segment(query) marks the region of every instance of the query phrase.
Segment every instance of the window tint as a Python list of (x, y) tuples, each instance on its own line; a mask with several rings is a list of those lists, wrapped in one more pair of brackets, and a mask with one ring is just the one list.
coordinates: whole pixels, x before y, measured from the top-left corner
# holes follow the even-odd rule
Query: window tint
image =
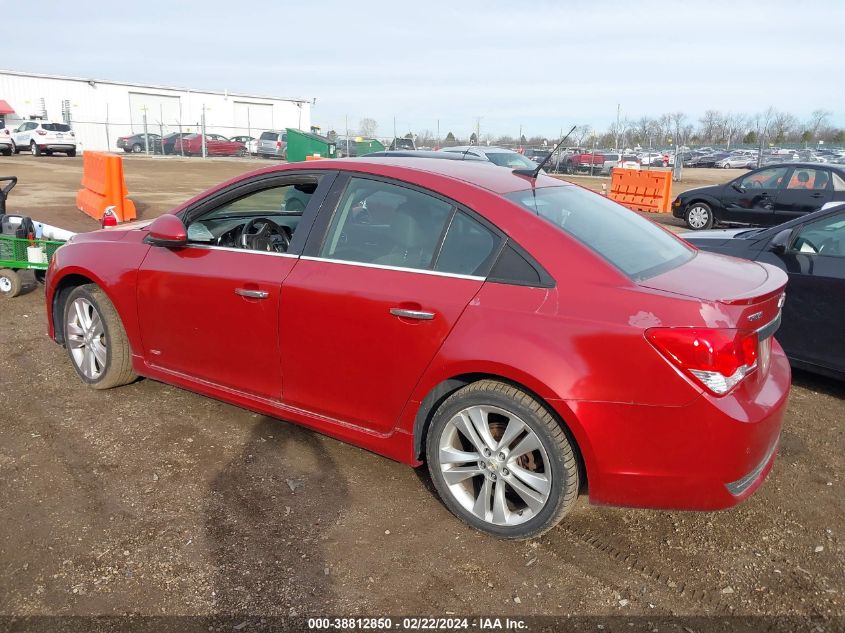
[(807, 224), (801, 229), (799, 234), (792, 246), (792, 250), (798, 251), (802, 253), (814, 254), (837, 257), (845, 257), (845, 213), (840, 213), (833, 216)]
[(514, 192), (504, 196), (543, 218), (596, 252), (631, 278), (639, 280), (647, 278), (675, 267), (690, 259), (695, 252), (683, 242), (639, 215), (595, 193), (573, 186), (555, 186)]
[(278, 135), (276, 133), (268, 131), (264, 131), (260, 136), (260, 140), (271, 140), (275, 141)]
[(333, 259), (407, 268), (430, 269), (435, 251), (453, 208), (451, 204), (415, 190), (388, 183), (360, 178), (351, 178), (336, 210), (320, 253), (322, 257)]
[(824, 190), (829, 188), (830, 180), (827, 170), (800, 167), (802, 168), (795, 168), (791, 177), (787, 185), (787, 189), (794, 190), (799, 190), (803, 189), (812, 190)]
[(741, 179), (740, 186), (745, 189), (764, 188), (772, 189), (780, 186), (786, 174), (788, 167), (779, 167), (762, 170), (753, 173)]
[(434, 266), (437, 271), (468, 275), (478, 275), (484, 273), (499, 241), (498, 237), (480, 223), (464, 213), (459, 212), (454, 217), (449, 227), (442, 247)]
[(68, 132), (71, 130), (70, 126), (66, 124), (52, 123), (42, 123), (42, 128), (47, 131), (60, 132)]

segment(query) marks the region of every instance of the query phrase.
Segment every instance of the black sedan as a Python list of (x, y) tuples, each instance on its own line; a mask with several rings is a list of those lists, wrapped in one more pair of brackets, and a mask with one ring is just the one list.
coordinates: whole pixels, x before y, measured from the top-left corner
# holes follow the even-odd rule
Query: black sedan
[(699, 249), (772, 264), (786, 271), (789, 277), (781, 326), (776, 336), (794, 366), (845, 380), (845, 336), (843, 332), (843, 316), (845, 312), (845, 205), (839, 204), (771, 228), (715, 230), (681, 234), (684, 238)]
[(761, 226), (774, 226), (840, 202), (845, 202), (845, 167), (816, 163), (797, 163), (791, 162), (753, 170), (725, 184), (696, 188), (682, 193), (673, 201), (672, 210), (674, 217), (684, 219), (688, 227), (694, 230), (708, 229), (719, 223), (737, 223)]
[(191, 135), (191, 133), (177, 133), (168, 134), (161, 138), (161, 149), (164, 154), (175, 154), (175, 144), (177, 140)]
[(147, 134), (139, 133), (138, 134), (123, 136), (118, 138), (116, 142), (117, 148), (122, 150), (127, 153), (131, 152), (138, 153), (149, 151), (151, 153), (161, 153), (161, 138), (158, 134), (150, 133)]

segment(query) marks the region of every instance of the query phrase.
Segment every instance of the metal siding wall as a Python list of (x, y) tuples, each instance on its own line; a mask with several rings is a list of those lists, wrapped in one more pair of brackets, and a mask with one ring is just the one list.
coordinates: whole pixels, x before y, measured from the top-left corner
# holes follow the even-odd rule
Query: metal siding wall
[[(225, 135), (246, 134), (245, 122), (239, 122), (236, 104), (246, 102), (244, 97), (186, 90), (150, 88), (94, 82), (91, 86), (87, 81), (81, 80), (8, 74), (0, 72), (0, 99), (6, 100), (23, 119), (40, 111), (40, 99), (44, 98), (48, 119), (61, 120), (61, 100), (70, 100), (74, 130), (83, 150), (113, 150), (117, 136), (131, 133), (133, 125), (140, 131), (141, 119), (131, 112), (131, 93), (144, 93), (169, 104), (175, 99), (181, 103), (183, 131), (197, 131), (202, 115), (202, 106), (206, 106), (207, 131)], [(305, 101), (301, 109), (293, 102), (273, 99), (256, 99), (253, 103), (265, 104), (272, 108), (271, 124), (273, 128), (297, 127), (301, 119), (302, 129), (308, 130), (310, 125), (310, 102)], [(17, 127), (16, 119), (7, 117), (7, 124)], [(148, 127), (154, 113), (148, 111)]]

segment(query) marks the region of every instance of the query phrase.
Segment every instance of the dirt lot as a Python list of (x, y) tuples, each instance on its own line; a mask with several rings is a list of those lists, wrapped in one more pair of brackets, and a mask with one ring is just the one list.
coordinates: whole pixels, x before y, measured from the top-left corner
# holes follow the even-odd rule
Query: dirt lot
[[(561, 526), (535, 542), (499, 542), (467, 529), (447, 512), (432, 492), (426, 474), (291, 425), (146, 379), (106, 393), (87, 389), (79, 382), (63, 350), (47, 339), (41, 288), (0, 304), (0, 614), (349, 614), (518, 614), (663, 615), (787, 614), (824, 617), (828, 631), (845, 623), (845, 476), (845, 385), (797, 373), (778, 459), (769, 480), (753, 498), (734, 510), (710, 514), (662, 512), (591, 507), (584, 498)], [(17, 175), (20, 180), (8, 208), (72, 230), (92, 230), (96, 224), (73, 207), (82, 167), (80, 159), (16, 157), (0, 158), (0, 175)], [(153, 217), (208, 185), (267, 162), (239, 160), (190, 161), (130, 157), (125, 163), (128, 186), (142, 217)], [(688, 187), (728, 174), (688, 171)]]

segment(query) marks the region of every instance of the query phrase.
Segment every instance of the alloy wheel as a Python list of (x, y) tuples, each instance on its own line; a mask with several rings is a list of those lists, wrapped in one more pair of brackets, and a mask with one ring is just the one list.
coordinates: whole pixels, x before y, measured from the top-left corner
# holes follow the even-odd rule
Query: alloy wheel
[(531, 427), (513, 413), (494, 406), (470, 406), (456, 413), (446, 424), (440, 437), (438, 459), (441, 472), (449, 492), (457, 502), (478, 519), (497, 526), (512, 526), (521, 524), (536, 516), (547, 505), (552, 487), (552, 474), (548, 453), (540, 438)]
[(81, 297), (74, 300), (67, 313), (67, 344), (74, 362), (83, 375), (90, 380), (96, 380), (102, 375), (106, 368), (108, 355), (107, 351), (108, 347), (103, 322), (99, 313), (91, 302)]

